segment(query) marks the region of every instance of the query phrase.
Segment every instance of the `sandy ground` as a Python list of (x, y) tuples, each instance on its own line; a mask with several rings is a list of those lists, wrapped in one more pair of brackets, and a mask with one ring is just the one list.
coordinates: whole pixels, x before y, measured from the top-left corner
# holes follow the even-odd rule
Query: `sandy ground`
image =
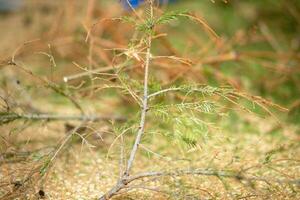
[[(246, 173), (258, 177), (265, 177), (271, 180), (277, 179), (282, 180), (297, 180), (300, 175), (300, 167), (298, 157), (300, 149), (298, 136), (292, 133), (294, 128), (290, 127), (283, 130), (284, 134), (280, 136), (272, 136), (261, 129), (261, 133), (240, 133), (218, 132), (214, 133), (209, 140), (198, 148), (192, 149), (187, 153), (183, 153), (175, 142), (171, 150), (166, 147), (166, 140), (159, 138), (154, 138), (152, 142), (143, 144), (134, 167), (134, 172), (159, 171), (169, 171), (181, 169), (200, 168), (209, 168), (221, 170), (237, 170), (252, 168)], [(120, 170), (120, 143), (112, 147), (108, 156), (108, 145), (104, 144), (100, 139), (97, 143), (93, 140), (95, 147), (90, 146), (79, 141), (72, 142), (71, 146), (67, 145), (59, 154), (48, 174), (42, 180), (38, 173), (32, 177), (32, 185), (27, 192), (31, 199), (36, 199), (38, 195), (31, 196), (42, 189), (45, 193), (47, 199), (96, 199), (116, 183)], [(181, 176), (179, 177), (166, 177), (133, 183), (136, 188), (129, 193), (120, 197), (120, 199), (247, 199), (299, 199), (299, 186), (290, 186), (283, 184), (257, 182), (253, 183), (241, 182), (234, 179), (220, 178), (209, 176)], [(28, 149), (36, 149), (43, 146), (43, 141), (61, 142), (65, 136), (57, 133), (64, 133), (63, 126), (51, 123), (43, 128), (28, 128), (18, 140), (29, 143), (21, 148)], [(24, 162), (23, 166), (18, 163), (3, 165), (0, 175), (4, 177), (12, 171), (18, 171), (15, 175), (15, 179), (25, 177), (24, 171), (28, 170), (28, 174), (39, 162)], [(39, 140), (33, 141), (39, 134)], [(127, 156), (130, 149), (127, 147)], [(31, 131), (35, 129), (35, 135)], [(266, 121), (259, 120), (264, 124)]]

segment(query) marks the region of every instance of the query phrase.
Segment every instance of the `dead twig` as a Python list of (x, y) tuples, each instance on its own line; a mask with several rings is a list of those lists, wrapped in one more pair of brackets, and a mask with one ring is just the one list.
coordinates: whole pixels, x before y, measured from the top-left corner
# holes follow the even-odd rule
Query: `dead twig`
[(110, 121), (108, 120), (117, 121), (126, 121), (126, 118), (121, 116), (112, 116), (106, 115), (108, 116), (102, 115), (73, 115), (53, 114), (23, 114), (7, 113), (9, 114), (4, 114), (0, 115), (0, 122), (3, 121), (23, 120), (38, 120), (57, 121), (66, 121), (70, 120), (85, 121), (94, 121), (92, 122), (99, 121)]
[(222, 170), (208, 169), (189, 169), (187, 170), (181, 170), (169, 172), (167, 171), (156, 171), (140, 173), (132, 176), (125, 177), (120, 181), (118, 183), (111, 191), (104, 196), (99, 199), (101, 200), (105, 200), (117, 195), (122, 194), (121, 190), (126, 189), (127, 193), (130, 190), (135, 189), (135, 187), (131, 187), (128, 185), (132, 182), (143, 179), (154, 177), (169, 177), (182, 176), (191, 175), (196, 176), (194, 175), (207, 176), (212, 176), (224, 178), (236, 179), (237, 181), (258, 182), (263, 182), (269, 184), (273, 183), (276, 184), (294, 185), (299, 186), (300, 184), (300, 180), (298, 179), (293, 180), (285, 179), (277, 179), (265, 177), (257, 177), (248, 175), (248, 176), (244, 175), (239, 172)]

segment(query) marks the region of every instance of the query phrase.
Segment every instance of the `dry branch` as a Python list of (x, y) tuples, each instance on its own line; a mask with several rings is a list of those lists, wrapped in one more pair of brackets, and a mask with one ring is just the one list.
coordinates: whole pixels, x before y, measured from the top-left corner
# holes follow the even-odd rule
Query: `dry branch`
[(212, 176), (228, 178), (232, 178), (240, 181), (242, 180), (249, 181), (253, 182), (253, 181), (257, 182), (257, 181), (261, 182), (270, 183), (287, 184), (294, 185), (300, 185), (300, 179), (291, 180), (283, 179), (277, 179), (264, 177), (246, 176), (239, 172), (221, 170), (205, 169), (195, 169), (193, 170), (182, 170), (170, 172), (148, 172), (142, 173), (132, 176), (127, 179), (127, 183), (129, 183), (135, 180), (151, 177), (175, 176), (194, 175)]
[(234, 179), (238, 181), (257, 182), (263, 182), (268, 184), (272, 184), (291, 185), (300, 186), (300, 179), (291, 180), (287, 179), (279, 179), (264, 177), (257, 177), (243, 174), (239, 172), (222, 170), (206, 169), (190, 169), (186, 170), (180, 170), (171, 172), (165, 171), (157, 172), (153, 171), (141, 173), (135, 175), (129, 176), (127, 178), (120, 180), (116, 186), (104, 196), (103, 196), (98, 200), (106, 200), (111, 198), (114, 196), (122, 194), (121, 190), (125, 189), (128, 191), (136, 188), (130, 187), (129, 183), (139, 180), (147, 178), (156, 177), (170, 177), (190, 175), (209, 176)]
[(121, 116), (112, 116), (106, 115), (108, 116), (102, 115), (73, 115), (53, 114), (12, 114), (8, 113), (10, 114), (1, 114), (0, 117), (0, 122), (3, 121), (22, 120), (38, 120), (57, 121), (66, 121), (70, 120), (85, 121), (106, 121), (110, 120), (115, 121), (126, 121), (126, 118), (125, 118)]

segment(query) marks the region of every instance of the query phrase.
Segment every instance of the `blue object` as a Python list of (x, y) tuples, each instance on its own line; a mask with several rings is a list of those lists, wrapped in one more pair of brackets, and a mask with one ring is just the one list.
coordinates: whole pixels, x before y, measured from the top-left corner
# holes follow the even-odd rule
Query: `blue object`
[[(131, 7), (136, 8), (141, 5), (144, 1), (145, 0), (122, 0), (123, 4), (126, 9), (130, 8), (130, 6), (131, 4)], [(164, 4), (174, 2), (177, 0), (157, 0), (160, 4)]]
[(130, 5), (134, 8), (138, 7), (142, 2), (142, 0), (127, 0), (129, 1), (125, 0), (124, 0), (125, 6), (126, 7), (130, 7)]

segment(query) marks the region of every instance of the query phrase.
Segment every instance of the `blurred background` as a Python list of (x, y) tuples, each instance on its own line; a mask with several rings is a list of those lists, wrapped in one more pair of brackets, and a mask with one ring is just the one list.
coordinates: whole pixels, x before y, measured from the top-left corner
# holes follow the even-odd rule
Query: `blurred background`
[[(185, 0), (162, 5), (165, 10), (188, 10), (199, 15), (214, 29), (221, 39), (221, 43), (217, 46), (213, 45), (204, 31), (195, 24), (184, 19), (161, 28), (161, 32), (168, 32), (168, 37), (164, 38), (161, 46), (156, 48), (157, 54), (182, 56), (194, 62), (193, 69), (182, 72), (182, 66), (173, 67), (163, 70), (162, 66), (158, 66), (159, 80), (165, 85), (186, 81), (214, 85), (218, 86), (227, 84), (255, 95), (260, 95), (281, 105), (290, 110), (287, 117), (289, 121), (299, 123), (299, 98), (300, 94), (299, 73), (299, 50), (300, 46), (299, 29), (299, 2), (295, 0), (289, 1), (240, 1), (235, 0), (227, 1), (201, 1)], [(13, 0), (9, 1), (0, 0), (1, 11), (1, 46), (0, 53), (2, 61), (8, 59), (17, 48), (28, 42), (18, 56), (40, 75), (45, 75), (56, 83), (63, 84), (63, 77), (82, 71), (74, 66), (74, 62), (83, 66), (90, 66), (94, 69), (112, 64), (113, 54), (105, 49), (126, 47), (134, 30), (130, 25), (124, 23), (108, 22), (98, 24), (93, 32), (93, 57), (91, 65), (90, 45), (84, 41), (89, 28), (100, 19), (116, 17), (130, 14), (130, 10), (124, 8), (124, 2), (116, 1), (103, 1), (91, 0), (87, 2), (72, 0), (46, 2), (37, 0)], [(49, 58), (45, 56), (38, 55), (37, 52), (45, 52), (49, 54), (49, 50), (55, 59), (57, 67), (49, 67)], [(13, 71), (14, 76), (26, 86), (26, 80), (20, 80), (24, 77), (18, 77), (18, 72)], [(75, 85), (83, 79), (77, 79), (69, 83)], [(4, 75), (9, 69), (3, 67), (1, 74)], [(184, 74), (188, 74), (187, 80), (182, 79)], [(143, 10), (143, 4), (140, 4), (139, 11)], [(6, 81), (5, 76), (1, 76), (2, 81)], [(179, 63), (172, 63), (173, 66)], [(46, 66), (44, 62), (48, 62)]]
[[(173, 52), (163, 52), (170, 54), (179, 53), (198, 62), (199, 68), (202, 72), (197, 78), (203, 83), (218, 84), (228, 83), (239, 88), (243, 88), (281, 104), (288, 108), (297, 109), (300, 92), (299, 81), (299, 2), (294, 0), (288, 2), (267, 0), (263, 2), (255, 1), (201, 1), (185, 0), (169, 4), (166, 9), (173, 10), (189, 10), (199, 13), (222, 38), (222, 47), (215, 48), (210, 45), (204, 32), (199, 30), (196, 25), (185, 20), (171, 24), (168, 28), (168, 40), (172, 44)], [(31, 44), (28, 50), (40, 44), (46, 48), (49, 43), (57, 63), (63, 62), (55, 70), (53, 77), (58, 81), (62, 80), (61, 75), (66, 75), (60, 71), (69, 70), (67, 59), (86, 65), (88, 61), (87, 55), (88, 47), (83, 39), (89, 26), (101, 18), (115, 17), (127, 12), (118, 1), (91, 1), (83, 3), (75, 0), (55, 1), (23, 0), (0, 0), (1, 18), (1, 47), (0, 51), (2, 59), (9, 57), (16, 48), (25, 41), (40, 40)], [(111, 26), (110, 22), (97, 27), (95, 43), (96, 43), (95, 67), (108, 64), (111, 57), (99, 49), (125, 46), (132, 34), (132, 28), (125, 25)], [(292, 111), (291, 115), (296, 115), (299, 111)], [(218, 59), (215, 63), (210, 59)], [(44, 73), (48, 74), (47, 68)]]

